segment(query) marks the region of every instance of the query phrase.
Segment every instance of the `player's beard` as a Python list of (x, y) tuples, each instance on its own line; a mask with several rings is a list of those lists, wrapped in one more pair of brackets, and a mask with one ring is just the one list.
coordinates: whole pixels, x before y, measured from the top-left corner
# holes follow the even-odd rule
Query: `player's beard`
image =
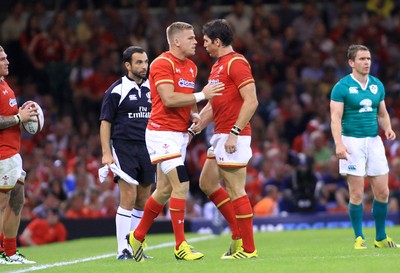
[(131, 72), (135, 77), (139, 77), (138, 78), (143, 80), (147, 78), (147, 72), (145, 73), (144, 74), (136, 71), (131, 71)]

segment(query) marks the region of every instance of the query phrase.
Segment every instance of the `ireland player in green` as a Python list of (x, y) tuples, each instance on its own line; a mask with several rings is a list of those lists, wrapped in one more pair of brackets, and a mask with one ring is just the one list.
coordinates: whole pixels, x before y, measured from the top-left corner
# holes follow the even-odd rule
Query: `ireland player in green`
[(385, 137), (390, 140), (396, 139), (396, 135), (392, 129), (389, 115), (384, 101), (385, 90), (381, 80), (369, 75), (371, 63), (371, 54), (368, 48), (362, 45), (351, 45), (348, 49), (347, 56), (352, 72), (340, 80), (334, 87), (331, 94), (330, 108), (331, 114), (331, 129), (336, 148), (336, 155), (339, 159), (340, 174), (346, 175), (350, 194), (349, 207), (349, 215), (355, 235), (354, 249), (367, 249), (365, 238), (362, 232), (364, 181), (366, 175), (373, 191), (374, 197), (372, 209), (376, 230), (375, 247), (382, 248), (393, 248), (400, 247), (386, 234), (385, 223), (387, 215), (389, 190), (388, 183), (388, 174), (389, 170), (383, 143), (378, 133), (378, 124), (384, 131)]

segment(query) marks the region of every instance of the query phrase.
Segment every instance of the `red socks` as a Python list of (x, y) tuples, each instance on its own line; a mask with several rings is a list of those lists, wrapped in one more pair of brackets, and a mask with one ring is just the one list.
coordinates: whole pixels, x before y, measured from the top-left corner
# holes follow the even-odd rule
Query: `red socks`
[(141, 220), (134, 233), (134, 236), (138, 241), (143, 242), (148, 231), (155, 219), (161, 212), (164, 206), (164, 205), (158, 203), (154, 200), (152, 196), (150, 196), (150, 197), (147, 201), (144, 208), (144, 212)]
[(187, 240), (185, 239), (184, 228), (184, 223), (185, 213), (186, 201), (185, 199), (171, 198), (170, 199), (170, 209), (169, 207), (171, 218), (172, 224), (176, 242), (176, 248), (177, 250), (179, 246), (183, 241)]
[(237, 239), (241, 238), (241, 236), (239, 228), (237, 223), (234, 209), (232, 203), (228, 194), (224, 188), (220, 187), (217, 191), (213, 192), (209, 197), (209, 198), (215, 205), (219, 210), (226, 220), (232, 232), (232, 239)]
[(245, 252), (250, 253), (254, 252), (255, 248), (253, 230), (253, 213), (251, 205), (248, 197), (249, 196), (245, 195), (232, 201), (232, 204), (236, 215), (236, 219), (242, 236), (243, 242), (243, 248)]
[(10, 257), (16, 253), (16, 238), (4, 238), (3, 241), (3, 247), (6, 254), (6, 255)]

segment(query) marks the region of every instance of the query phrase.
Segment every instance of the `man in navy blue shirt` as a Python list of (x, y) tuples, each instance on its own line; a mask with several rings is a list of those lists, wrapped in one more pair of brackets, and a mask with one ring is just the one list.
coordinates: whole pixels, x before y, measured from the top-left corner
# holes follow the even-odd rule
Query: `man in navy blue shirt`
[(120, 201), (116, 216), (116, 232), (118, 244), (117, 259), (132, 259), (132, 255), (127, 244), (125, 237), (131, 230), (135, 229), (143, 214), (143, 208), (150, 195), (152, 185), (155, 181), (156, 166), (151, 164), (145, 142), (145, 131), (152, 106), (150, 98), (150, 86), (147, 78), (148, 64), (148, 57), (143, 48), (132, 46), (123, 51), (123, 63), (128, 73), (110, 86), (104, 95), (100, 117), (100, 134), (102, 149), (102, 163), (108, 166), (114, 173), (114, 181), (119, 185)]

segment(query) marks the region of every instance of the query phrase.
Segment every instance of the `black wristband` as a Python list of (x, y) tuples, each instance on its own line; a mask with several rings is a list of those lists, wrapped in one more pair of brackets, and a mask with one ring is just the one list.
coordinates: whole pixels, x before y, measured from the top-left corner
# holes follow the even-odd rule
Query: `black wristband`
[(240, 134), (241, 130), (238, 126), (234, 125), (231, 130), (230, 133), (237, 136)]

